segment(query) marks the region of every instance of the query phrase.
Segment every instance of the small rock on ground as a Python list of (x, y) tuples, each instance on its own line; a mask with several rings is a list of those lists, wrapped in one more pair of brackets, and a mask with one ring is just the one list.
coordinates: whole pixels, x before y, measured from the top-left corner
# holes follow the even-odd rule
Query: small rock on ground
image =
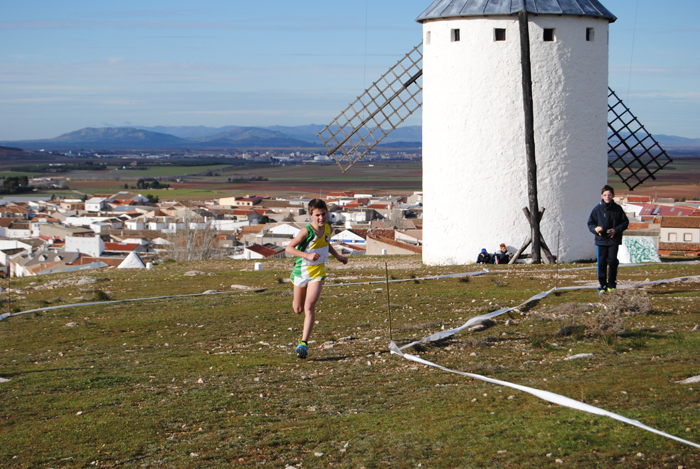
[(591, 353), (581, 353), (583, 354), (579, 354), (567, 357), (564, 360), (566, 361), (579, 359), (592, 357), (595, 355)]
[(0, 383), (6, 383), (11, 381), (9, 379), (1, 378), (0, 376)]
[(213, 276), (217, 274), (213, 273), (207, 273), (202, 271), (198, 271), (194, 270), (196, 271), (189, 271), (184, 274), (186, 276), (196, 276), (200, 275), (209, 276)]
[(676, 381), (676, 383), (681, 384), (687, 384), (700, 383), (700, 376), (694, 376), (696, 377), (691, 377), (684, 380), (678, 381)]

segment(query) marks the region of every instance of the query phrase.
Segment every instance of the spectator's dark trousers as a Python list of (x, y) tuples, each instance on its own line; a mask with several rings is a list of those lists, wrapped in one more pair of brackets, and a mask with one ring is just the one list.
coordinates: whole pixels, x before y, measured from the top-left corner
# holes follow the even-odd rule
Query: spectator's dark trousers
[(613, 245), (607, 246), (603, 245), (597, 245), (598, 278), (601, 288), (616, 288), (616, 281), (619, 262), (617, 258), (619, 245)]

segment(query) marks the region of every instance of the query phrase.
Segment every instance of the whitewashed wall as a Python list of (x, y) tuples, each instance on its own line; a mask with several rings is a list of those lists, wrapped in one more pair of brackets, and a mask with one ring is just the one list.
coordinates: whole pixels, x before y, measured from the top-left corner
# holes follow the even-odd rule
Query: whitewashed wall
[[(529, 234), (529, 226), (522, 210), (528, 203), (518, 17), (489, 17), (437, 20), (424, 23), (423, 127), (424, 261), (427, 265), (473, 263), (481, 248), (490, 249), (504, 241), (513, 251), (519, 247)], [(586, 225), (590, 210), (599, 200), (600, 189), (607, 181), (607, 146), (608, 20), (583, 17), (531, 16), (530, 25), (539, 200), (540, 207), (546, 209), (542, 224), (543, 234), (553, 252), (557, 245), (557, 232), (561, 230), (561, 260), (566, 261), (595, 257), (593, 238)], [(543, 28), (555, 28), (556, 42), (542, 42)], [(506, 28), (506, 42), (494, 42), (494, 28)], [(451, 29), (460, 29), (460, 42), (451, 42)], [(594, 41), (586, 41), (586, 27), (595, 28)]]
[(91, 237), (76, 237), (66, 236), (64, 251), (67, 252), (77, 252), (95, 257), (99, 257), (105, 249), (105, 244), (99, 236)]

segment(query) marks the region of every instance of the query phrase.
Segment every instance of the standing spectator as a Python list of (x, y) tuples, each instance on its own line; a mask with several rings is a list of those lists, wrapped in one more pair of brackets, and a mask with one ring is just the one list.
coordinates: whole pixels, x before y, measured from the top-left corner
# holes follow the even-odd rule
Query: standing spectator
[(595, 244), (597, 248), (597, 272), (599, 283), (598, 294), (607, 293), (616, 289), (617, 270), (619, 263), (617, 258), (619, 245), (622, 244), (622, 237), (629, 224), (628, 219), (622, 208), (614, 202), (614, 189), (606, 184), (602, 189), (601, 194), (602, 201), (592, 210), (588, 222), (588, 228), (595, 236)]

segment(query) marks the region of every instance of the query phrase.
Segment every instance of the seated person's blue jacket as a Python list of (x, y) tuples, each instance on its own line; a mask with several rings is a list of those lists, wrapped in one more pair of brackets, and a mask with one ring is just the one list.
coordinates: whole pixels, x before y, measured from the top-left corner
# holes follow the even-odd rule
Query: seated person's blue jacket
[[(629, 227), (629, 220), (621, 206), (612, 201), (606, 205), (602, 200), (599, 204), (595, 206), (590, 215), (588, 222), (588, 228), (595, 236), (595, 245), (600, 246), (612, 246), (622, 244), (622, 240), (623, 232)], [(596, 226), (600, 226), (604, 229), (602, 236), (598, 235), (595, 230)], [(608, 229), (615, 229), (615, 234), (612, 238), (606, 235)]]

